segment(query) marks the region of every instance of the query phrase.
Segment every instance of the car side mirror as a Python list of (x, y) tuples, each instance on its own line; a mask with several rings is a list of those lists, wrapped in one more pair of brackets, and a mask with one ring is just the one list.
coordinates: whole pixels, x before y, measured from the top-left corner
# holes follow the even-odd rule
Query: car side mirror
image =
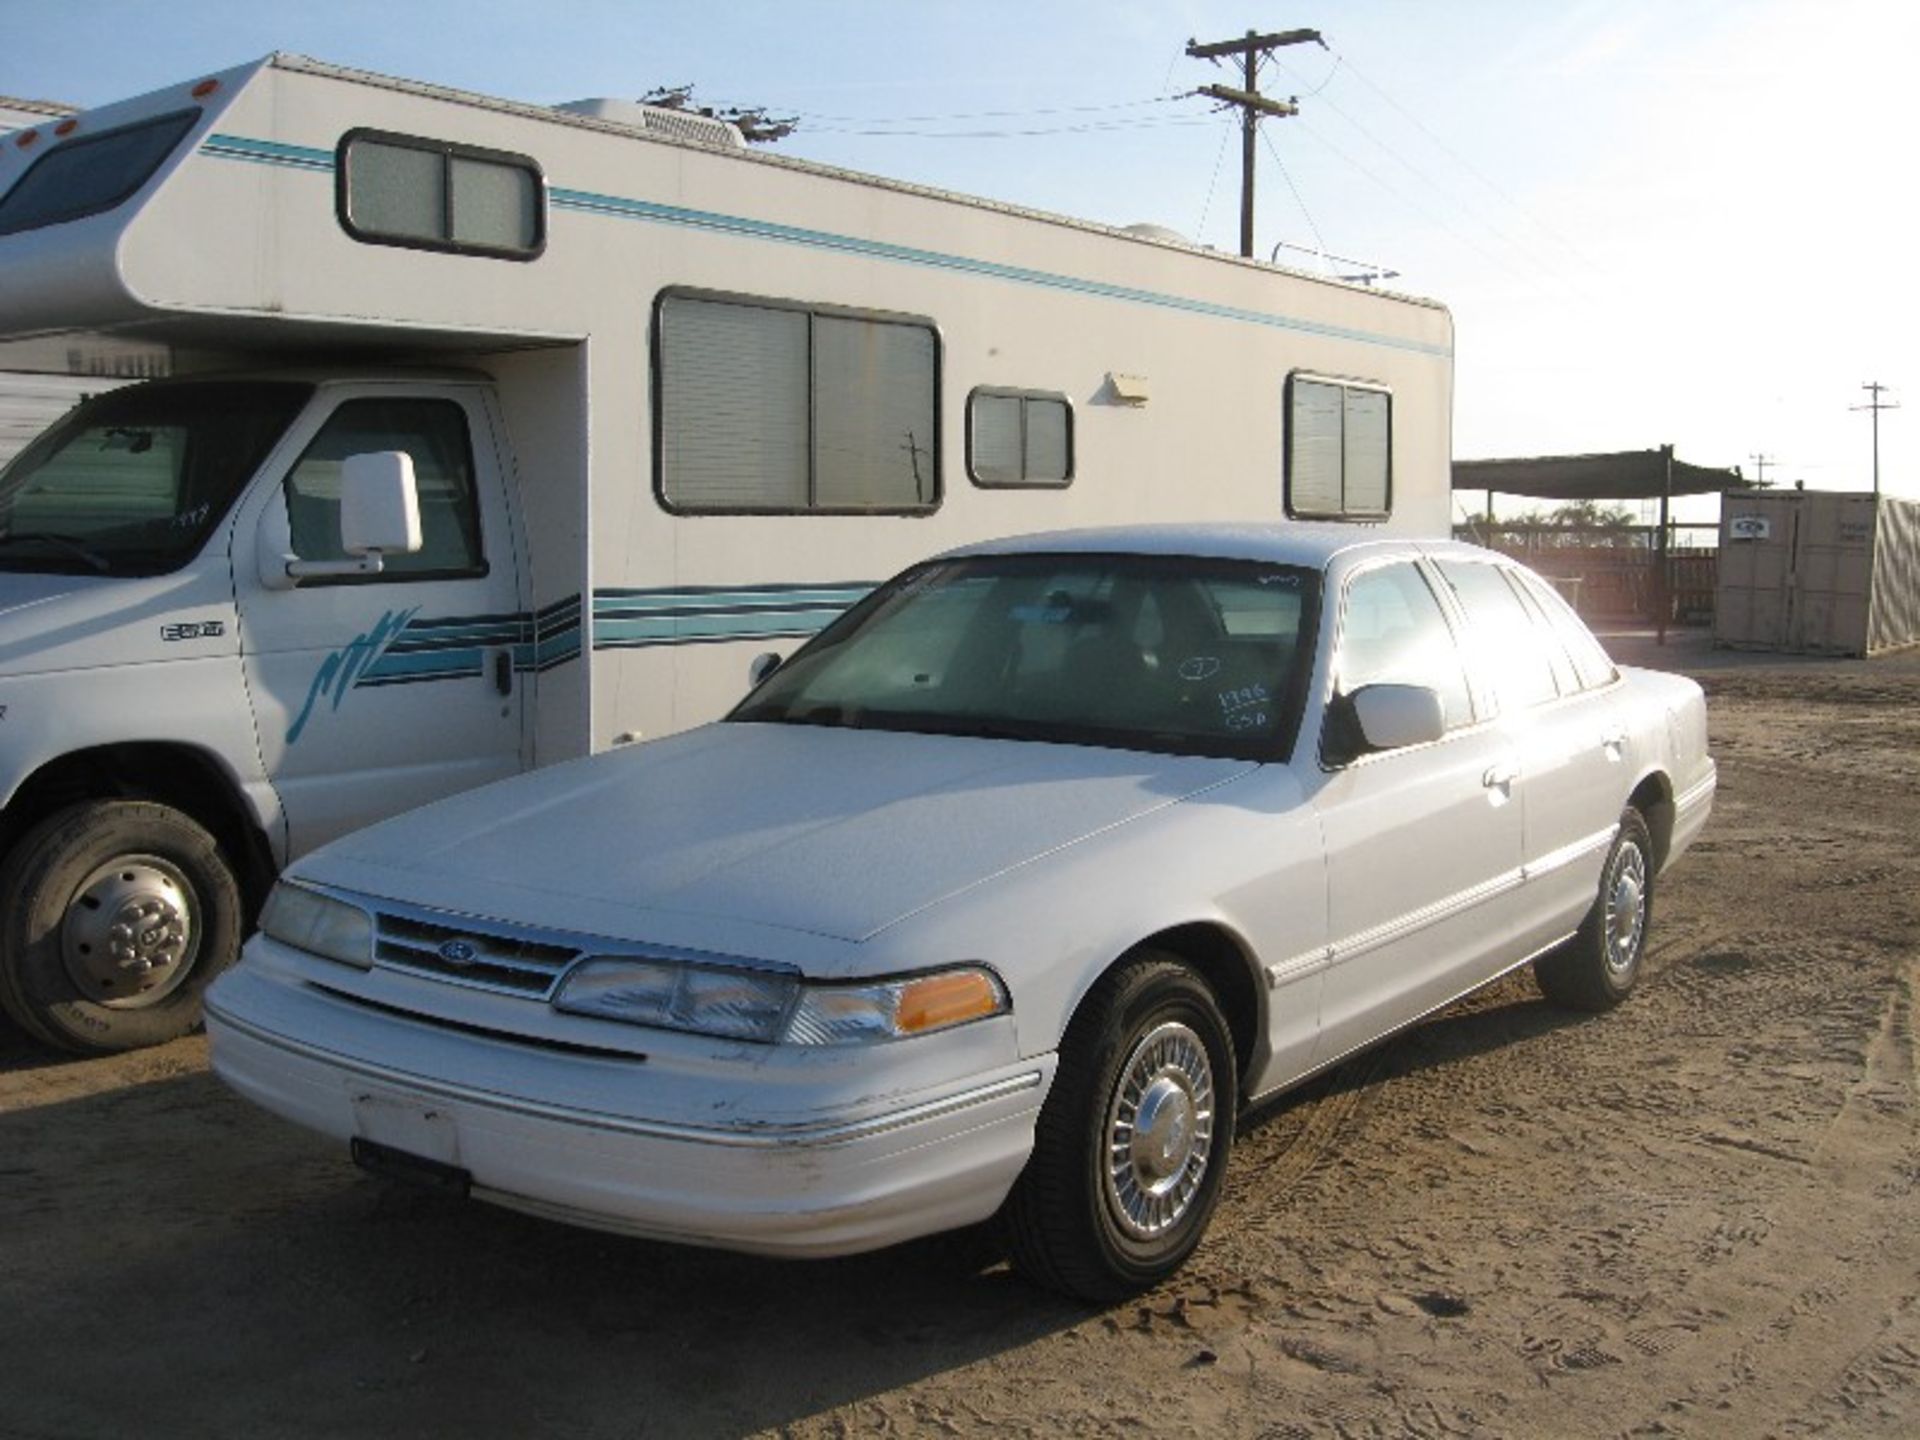
[(283, 573), (292, 580), (330, 576), (364, 576), (382, 574), (385, 554), (418, 552), (423, 543), (416, 479), (411, 456), (398, 450), (354, 454), (341, 462), (339, 516), (341, 547), (350, 558), (342, 560), (302, 560), (286, 556)]
[(756, 689), (778, 670), (783, 662), (783, 657), (775, 652), (763, 652), (755, 657), (749, 664), (748, 677), (750, 690)]
[(1362, 738), (1369, 749), (1390, 750), (1428, 743), (1440, 739), (1445, 733), (1444, 709), (1438, 692), (1428, 687), (1385, 683), (1362, 686), (1349, 699)]

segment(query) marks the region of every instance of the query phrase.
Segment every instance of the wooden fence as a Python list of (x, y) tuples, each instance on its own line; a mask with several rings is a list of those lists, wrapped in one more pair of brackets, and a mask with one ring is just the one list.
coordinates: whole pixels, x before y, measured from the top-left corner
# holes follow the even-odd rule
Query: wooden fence
[[(1577, 528), (1525, 523), (1492, 524), (1482, 521), (1456, 526), (1456, 536), (1518, 558), (1554, 583), (1585, 619), (1659, 624), (1661, 587), (1658, 574), (1657, 526)], [(1717, 548), (1683, 543), (1682, 537), (1700, 539), (1699, 531), (1717, 536), (1717, 526), (1674, 525), (1667, 552), (1667, 623), (1710, 624), (1717, 581)]]

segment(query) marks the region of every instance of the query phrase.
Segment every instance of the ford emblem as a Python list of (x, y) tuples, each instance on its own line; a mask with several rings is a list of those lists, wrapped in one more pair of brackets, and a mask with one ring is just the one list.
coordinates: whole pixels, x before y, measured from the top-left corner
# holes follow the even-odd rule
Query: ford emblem
[(472, 964), (478, 956), (478, 950), (472, 942), (464, 939), (454, 939), (442, 943), (437, 949), (438, 956), (448, 964), (458, 967), (464, 967)]

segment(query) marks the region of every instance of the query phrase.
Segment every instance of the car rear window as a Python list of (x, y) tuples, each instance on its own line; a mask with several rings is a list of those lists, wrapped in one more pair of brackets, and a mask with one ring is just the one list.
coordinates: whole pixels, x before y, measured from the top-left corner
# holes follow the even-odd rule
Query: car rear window
[(149, 180), (200, 116), (199, 110), (187, 110), (62, 142), (41, 156), (0, 200), (0, 235), (13, 234), (109, 211), (124, 202)]

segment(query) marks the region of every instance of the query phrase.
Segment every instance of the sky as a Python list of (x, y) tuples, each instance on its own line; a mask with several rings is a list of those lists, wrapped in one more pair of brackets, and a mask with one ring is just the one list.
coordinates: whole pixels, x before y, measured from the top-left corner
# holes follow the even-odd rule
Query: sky
[(1033, 0), (729, 0), (723, 4), (619, 0), (0, 0), (0, 94), (93, 106), (279, 50), (539, 104), (691, 83), (703, 104), (761, 106), (801, 122), (782, 153), (1104, 222), (1154, 222), (1226, 251), (1238, 246), (1239, 122), (1190, 92), (1204, 84), (1239, 85), (1238, 71), (1185, 57), (1186, 42), (1313, 27), (1325, 42), (1281, 49), (1259, 76), (1263, 94), (1299, 98), (1299, 115), (1262, 123), (1256, 181), (1256, 251), (1307, 269), (1396, 271), (1386, 285), (1446, 302), (1456, 322), (1455, 456), (1474, 459), (1674, 446), (1680, 458), (1819, 489), (1868, 490), (1873, 480), (1869, 380), (1884, 384), (1879, 463), (1885, 492), (1920, 499), (1920, 276), (1907, 253), (1916, 210), (1909, 72), (1920, 47), (1920, 5), (1887, 0)]

